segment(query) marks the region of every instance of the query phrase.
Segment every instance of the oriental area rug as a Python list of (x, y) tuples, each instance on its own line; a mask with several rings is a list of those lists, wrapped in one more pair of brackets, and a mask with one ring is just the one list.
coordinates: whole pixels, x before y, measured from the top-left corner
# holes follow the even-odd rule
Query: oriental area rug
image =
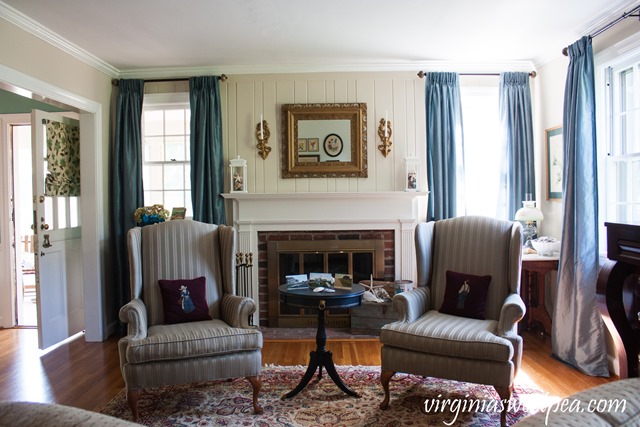
[[(255, 415), (252, 408), (250, 383), (244, 378), (227, 381), (217, 381), (147, 389), (139, 398), (140, 424), (148, 426), (285, 426), (289, 427), (378, 426), (390, 427), (409, 426), (500, 426), (500, 400), (493, 387), (397, 373), (390, 382), (391, 398), (389, 410), (380, 410), (379, 405), (383, 398), (383, 391), (379, 381), (380, 367), (352, 366), (337, 366), (338, 373), (346, 384), (362, 396), (358, 398), (351, 397), (340, 391), (325, 371), (321, 380), (317, 382), (317, 375), (298, 395), (282, 401), (282, 396), (296, 386), (306, 370), (304, 366), (265, 366), (261, 375), (263, 384), (259, 401), (264, 410), (263, 414)], [(546, 401), (546, 396), (534, 386), (516, 385), (507, 420), (510, 425), (532, 412), (537, 403)], [(124, 389), (102, 409), (102, 413), (128, 420), (132, 420)]]

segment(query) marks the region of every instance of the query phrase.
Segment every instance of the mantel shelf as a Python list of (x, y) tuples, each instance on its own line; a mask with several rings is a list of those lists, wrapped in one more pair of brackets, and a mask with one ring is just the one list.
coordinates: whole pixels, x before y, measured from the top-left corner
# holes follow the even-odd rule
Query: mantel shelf
[(247, 193), (243, 192), (231, 193), (223, 193), (222, 195), (225, 199), (254, 200), (266, 199), (271, 200), (287, 200), (296, 199), (300, 200), (309, 199), (359, 199), (382, 198), (386, 199), (390, 198), (409, 199), (426, 196), (430, 193), (427, 191), (389, 191), (385, 192), (310, 192), (288, 193)]

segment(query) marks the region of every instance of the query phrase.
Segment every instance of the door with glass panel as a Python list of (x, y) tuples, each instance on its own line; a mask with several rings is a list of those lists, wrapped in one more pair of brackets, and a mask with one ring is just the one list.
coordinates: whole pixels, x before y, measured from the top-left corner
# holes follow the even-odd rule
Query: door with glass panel
[(81, 331), (84, 327), (80, 210), (80, 186), (79, 163), (80, 153), (79, 120), (34, 109), (32, 113), (32, 137), (34, 216), (36, 289), (39, 342), (39, 349), (47, 348)]

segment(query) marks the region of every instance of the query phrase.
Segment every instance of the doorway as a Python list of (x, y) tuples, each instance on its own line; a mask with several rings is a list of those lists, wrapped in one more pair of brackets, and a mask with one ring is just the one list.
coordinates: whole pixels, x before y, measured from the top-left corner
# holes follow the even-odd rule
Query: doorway
[(11, 185), (12, 193), (10, 197), (13, 207), (13, 246), (15, 254), (11, 257), (15, 262), (13, 267), (15, 272), (12, 285), (15, 291), (16, 301), (16, 325), (26, 327), (37, 327), (37, 309), (35, 259), (35, 246), (33, 230), (33, 186), (31, 124), (10, 124), (12, 162)]

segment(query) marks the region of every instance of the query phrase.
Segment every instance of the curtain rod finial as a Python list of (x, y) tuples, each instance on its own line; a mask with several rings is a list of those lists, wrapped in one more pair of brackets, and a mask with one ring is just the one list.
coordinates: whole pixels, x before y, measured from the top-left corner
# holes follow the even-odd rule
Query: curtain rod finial
[(226, 81), (228, 77), (224, 74), (221, 74), (220, 79), (222, 82)]
[(564, 56), (568, 56), (568, 48), (566, 47), (565, 46), (562, 50), (562, 53)]
[(423, 71), (420, 71), (416, 74), (421, 78), (422, 78), (427, 74)]
[(535, 78), (537, 76), (537, 72), (536, 71), (532, 71), (529, 73), (531, 78)]

